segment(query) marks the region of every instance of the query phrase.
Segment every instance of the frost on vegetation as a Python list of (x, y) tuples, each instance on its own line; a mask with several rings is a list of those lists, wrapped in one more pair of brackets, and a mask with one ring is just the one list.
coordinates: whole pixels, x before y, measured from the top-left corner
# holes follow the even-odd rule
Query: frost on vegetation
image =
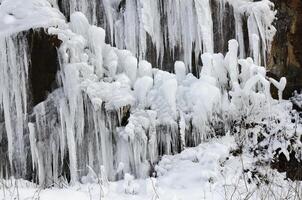
[(137, 194), (139, 189), (139, 186), (136, 182), (135, 184), (134, 178), (133, 176), (129, 174), (125, 174), (124, 180), (124, 184), (123, 186), (124, 188), (124, 192), (127, 194), (133, 195)]
[(302, 95), (300, 91), (295, 91), (293, 97), (292, 96), (291, 100), (295, 106), (296, 105), (298, 108), (302, 109)]
[[(57, 35), (62, 42), (58, 52), (60, 59), (60, 70), (58, 74), (58, 83), (60, 87), (51, 93), (46, 100), (34, 108), (31, 119), (27, 119), (27, 77), (28, 73), (27, 46), (16, 36), (1, 38), (0, 44), (4, 50), (0, 52), (1, 73), (0, 102), (0, 114), (4, 116), (5, 130), (0, 132), (0, 137), (6, 137), (8, 141), (8, 156), (18, 173), (26, 172), (24, 149), (29, 146), (33, 168), (37, 173), (38, 182), (47, 186), (57, 181), (62, 172), (66, 169), (64, 162), (68, 158), (68, 170), (72, 185), (81, 180), (86, 182), (92, 179), (91, 172), (87, 166), (91, 167), (97, 176), (102, 175), (104, 179), (115, 180), (125, 177), (125, 193), (136, 194), (136, 187), (132, 179), (147, 177), (151, 168), (164, 154), (175, 154), (189, 146), (195, 146), (214, 136), (223, 135), (228, 132), (237, 136), (238, 144), (251, 139), (253, 144), (267, 146), (271, 157), (278, 149), (288, 156), (288, 138), (294, 138), (298, 141), (293, 146), (293, 150), (299, 149), (300, 145), (297, 138), (301, 137), (300, 123), (291, 123), (294, 114), (291, 103), (273, 99), (270, 92), (271, 82), (279, 91), (280, 100), (287, 80), (281, 77), (280, 82), (267, 77), (266, 70), (251, 58), (239, 59), (237, 55), (241, 47), (236, 40), (229, 40), (229, 50), (225, 56), (208, 52), (201, 55), (203, 64), (199, 79), (190, 73), (184, 62), (176, 61), (174, 68), (175, 74), (152, 68), (151, 64), (142, 59), (138, 59), (129, 50), (120, 50), (105, 43), (105, 30), (94, 25), (90, 25), (84, 14), (75, 11), (70, 18), (70, 22), (64, 26), (52, 27), (47, 30), (49, 34)], [(176, 1), (175, 5), (169, 1), (163, 5), (172, 11), (168, 23), (173, 24), (181, 16), (173, 9), (193, 9), (193, 1)], [(191, 54), (191, 40), (183, 36), (186, 48), (185, 52)], [(209, 4), (200, 0), (195, 4), (200, 9), (206, 9)], [(212, 34), (199, 29), (201, 36), (208, 38)], [(178, 38), (171, 37), (170, 44), (175, 45), (179, 43)], [(197, 46), (211, 49), (211, 41), (205, 40), (209, 43)], [(125, 15), (133, 20), (133, 13), (128, 13), (126, 6)], [(129, 36), (128, 42), (139, 41)], [(197, 15), (197, 12), (185, 12), (189, 15)], [(265, 138), (261, 142), (257, 141), (261, 135)], [(177, 27), (175, 33), (185, 29)], [(203, 16), (197, 16), (196, 20), (202, 20)], [(149, 31), (157, 28), (148, 26)], [(19, 74), (18, 79), (11, 74)], [(25, 133), (28, 126), (29, 132), (27, 136)], [(268, 2), (264, 0), (259, 6)], [(270, 140), (276, 141), (271, 145)]]

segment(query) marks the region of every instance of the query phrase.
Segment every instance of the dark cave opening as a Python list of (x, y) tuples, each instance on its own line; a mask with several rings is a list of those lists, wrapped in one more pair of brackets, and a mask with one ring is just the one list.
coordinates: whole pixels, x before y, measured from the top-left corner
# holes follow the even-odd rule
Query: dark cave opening
[(31, 99), (33, 106), (38, 104), (46, 99), (48, 94), (56, 88), (57, 88), (56, 79), (57, 72), (59, 69), (59, 61), (57, 52), (57, 48), (61, 45), (61, 41), (56, 36), (48, 35), (44, 29), (39, 29), (37, 30), (30, 30), (27, 35), (28, 42), (29, 46), (30, 57), (29, 70), (29, 78), (31, 95)]

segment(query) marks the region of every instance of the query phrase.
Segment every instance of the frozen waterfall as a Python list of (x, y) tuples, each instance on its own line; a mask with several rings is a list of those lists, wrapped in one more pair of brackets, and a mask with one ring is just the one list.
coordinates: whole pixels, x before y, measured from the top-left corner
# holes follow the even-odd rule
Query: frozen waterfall
[[(256, 2), (243, 0), (129, 0), (125, 1), (113, 0), (64, 0), (60, 1), (26, 0), (32, 3), (27, 9), (36, 11), (23, 16), (23, 22), (29, 26), (21, 27), (13, 24), (9, 25), (11, 34), (0, 35), (0, 150), (0, 177), (10, 176), (29, 177), (45, 185), (56, 183), (62, 178), (69, 176), (71, 183), (75, 183), (87, 175), (92, 168), (97, 175), (101, 173), (110, 180), (118, 180), (128, 172), (138, 177), (146, 177), (152, 172), (152, 168), (164, 154), (174, 154), (189, 146), (195, 146), (208, 138), (230, 130), (230, 121), (237, 119), (240, 112), (249, 113), (252, 106), (244, 103), (249, 102), (258, 106), (264, 116), (269, 116), (270, 105), (276, 102), (270, 95), (270, 82), (279, 83), (266, 77), (265, 62), (275, 30), (272, 24), (275, 14), (272, 3), (266, 0)], [(59, 86), (48, 95), (46, 100), (29, 109), (30, 101), (28, 73), (30, 60), (30, 53), (26, 37), (17, 32), (40, 26), (45, 27), (50, 35), (55, 35), (62, 43), (58, 49), (59, 65), (56, 82)], [(9, 0), (3, 0), (0, 6), (0, 15), (7, 16), (17, 8), (9, 5)], [(53, 16), (56, 20), (48, 21), (50, 17), (44, 17), (37, 21), (32, 21), (31, 17), (35, 17), (41, 6), (45, 16)], [(59, 7), (70, 22), (62, 22), (62, 15), (58, 12)], [(233, 29), (234, 33), (230, 38), (223, 33), (229, 31), (225, 27)], [(232, 20), (226, 20), (226, 8), (231, 16)], [(218, 50), (227, 55), (214, 53)], [(216, 48), (219, 41), (222, 47)], [(214, 12), (215, 8), (220, 12)]]

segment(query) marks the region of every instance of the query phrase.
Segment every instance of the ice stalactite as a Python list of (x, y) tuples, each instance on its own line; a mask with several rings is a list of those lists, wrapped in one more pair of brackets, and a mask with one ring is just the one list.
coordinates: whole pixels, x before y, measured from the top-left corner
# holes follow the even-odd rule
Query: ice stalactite
[(24, 36), (22, 34), (6, 37), (0, 37), (0, 44), (1, 48), (0, 55), (0, 61), (1, 65), (0, 70), (0, 114), (4, 115), (5, 132), (7, 134), (1, 136), (1, 138), (7, 137), (8, 159), (9, 157), (10, 166), (14, 166), (14, 171), (11, 167), (11, 173), (15, 173), (19, 176), (25, 175), (26, 167), (26, 156), (24, 142), (25, 144), (25, 135), (27, 124), (28, 92), (27, 94), (28, 82), (28, 49), (27, 42)]
[[(60, 5), (68, 9), (71, 14), (76, 11), (82, 11), (92, 24), (98, 24), (106, 29), (108, 41), (120, 49), (127, 49), (134, 53), (134, 55), (140, 59), (146, 59), (154, 65), (168, 71), (173, 71), (173, 65), (167, 67), (167, 59), (175, 61), (180, 59), (184, 61), (189, 71), (199, 73), (199, 54), (206, 52), (210, 53), (217, 52), (227, 52), (227, 42), (231, 39), (236, 38), (240, 45), (239, 53), (241, 58), (248, 56), (258, 56), (253, 58), (257, 64), (265, 64), (275, 30), (272, 24), (276, 14), (273, 10), (273, 5), (269, 0), (255, 2), (251, 1), (217, 0), (190, 0), (186, 1), (174, 0), (165, 1), (161, 0), (134, 0), (120, 1), (96, 0), (90, 1), (80, 0), (60, 1)], [(259, 44), (255, 46), (255, 39), (259, 37)], [(101, 16), (95, 13), (99, 10), (102, 12)]]
[[(275, 27), (271, 25), (275, 18), (276, 12), (273, 10), (274, 4), (268, 0), (267, 0), (239, 5), (241, 3), (233, 2), (235, 10), (236, 30), (236, 38), (240, 43), (241, 48), (240, 50), (240, 54), (243, 59), (244, 55), (249, 56), (243, 49), (248, 47), (246, 47), (244, 41), (247, 40), (249, 45), (250, 56), (253, 56), (256, 64), (261, 64), (265, 66), (267, 61), (267, 57), (269, 53), (272, 41), (276, 31)], [(243, 28), (246, 28), (248, 38), (245, 38)]]

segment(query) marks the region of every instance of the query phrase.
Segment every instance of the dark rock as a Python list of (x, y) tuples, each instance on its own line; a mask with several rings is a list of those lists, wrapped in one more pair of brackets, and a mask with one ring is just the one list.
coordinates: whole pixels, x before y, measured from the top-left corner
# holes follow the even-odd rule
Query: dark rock
[(279, 78), (283, 76), (287, 77), (288, 82), (287, 87), (284, 93), (284, 97), (287, 98), (291, 97), (293, 92), (302, 88), (302, 22), (302, 0), (271, 0), (275, 3), (275, 7), (278, 12), (277, 15), (277, 19), (275, 22), (275, 26), (277, 30), (272, 46), (271, 54), (269, 60), (268, 66), (272, 74), (274, 74)]
[[(235, 29), (235, 24), (234, 11), (232, 6), (227, 2), (226, 3), (223, 9), (222, 7), (221, 9), (220, 2), (216, 0), (212, 0), (211, 3), (212, 15), (213, 23), (214, 43), (214, 51), (218, 53), (226, 53), (228, 49), (228, 40), (236, 38)], [(220, 13), (223, 12), (223, 15), (221, 19)]]
[(29, 70), (29, 80), (31, 91), (31, 99), (34, 106), (41, 102), (45, 100), (47, 96), (51, 91), (57, 87), (56, 82), (56, 75), (59, 68), (59, 62), (58, 58), (57, 49), (61, 45), (61, 41), (56, 36), (52, 36), (47, 34), (44, 29), (40, 29), (36, 30), (31, 30), (27, 32), (27, 37), (29, 48), (30, 55)]
[(280, 173), (286, 172), (287, 179), (288, 178), (294, 181), (298, 180), (301, 181), (302, 181), (302, 162), (297, 160), (295, 152), (291, 152), (290, 155), (290, 160), (288, 161), (285, 155), (283, 153), (279, 154), (281, 155), (275, 156), (275, 160), (273, 161), (271, 165), (273, 169), (277, 169)]

